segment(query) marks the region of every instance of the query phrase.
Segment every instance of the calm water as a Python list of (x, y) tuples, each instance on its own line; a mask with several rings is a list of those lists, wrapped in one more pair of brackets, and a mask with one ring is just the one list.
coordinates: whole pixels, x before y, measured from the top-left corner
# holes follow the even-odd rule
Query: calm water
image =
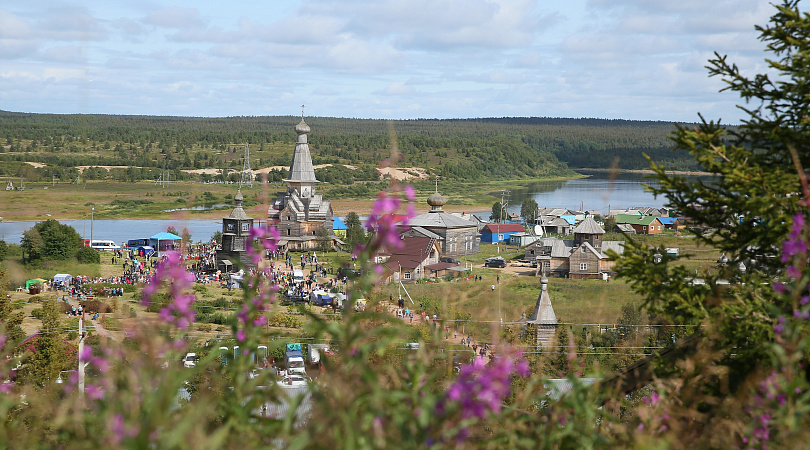
[[(532, 185), (525, 189), (510, 191), (508, 198), (509, 212), (515, 212), (519, 214), (521, 205), (524, 199), (533, 198), (537, 203), (539, 207), (564, 208), (575, 210), (597, 210), (604, 214), (610, 209), (620, 209), (643, 206), (660, 208), (665, 206), (666, 198), (662, 197), (655, 198), (651, 193), (645, 191), (643, 184), (658, 186), (658, 184), (640, 175), (630, 174), (622, 174), (620, 178), (611, 178), (606, 174), (599, 173), (586, 178), (572, 180), (541, 182)], [(492, 193), (499, 196), (499, 193)]]
[[(639, 206), (664, 207), (667, 200), (662, 197), (656, 198), (650, 193), (646, 192), (642, 183), (653, 184), (641, 175), (624, 174), (618, 179), (611, 179), (605, 174), (596, 174), (591, 177), (573, 180), (541, 182), (532, 185), (525, 189), (511, 191), (508, 198), (509, 212), (520, 213), (520, 206), (523, 200), (528, 197), (533, 198), (540, 207), (553, 207), (575, 209), (597, 210), (605, 214), (609, 208), (615, 209)], [(146, 238), (164, 231), (171, 225), (181, 232), (185, 227), (190, 231), (193, 241), (209, 241), (214, 233), (221, 230), (221, 220), (140, 220), (118, 219), (116, 220), (94, 220), (92, 225), (93, 231), (93, 239), (110, 239), (120, 243), (132, 239)], [(23, 232), (34, 226), (36, 222), (0, 222), (0, 238), (10, 243), (19, 243)], [(72, 226), (85, 238), (90, 238), (91, 230), (90, 220), (59, 221)], [(489, 217), (489, 212), (478, 214), (485, 219)], [(222, 216), (227, 216), (228, 212), (224, 212)]]
[[(221, 220), (189, 220), (185, 221), (173, 220), (121, 219), (111, 220), (92, 220), (92, 238), (96, 240), (101, 239), (114, 241), (119, 244), (131, 239), (137, 239), (148, 238), (158, 233), (166, 231), (172, 225), (179, 233), (186, 227), (191, 234), (192, 241), (210, 241), (215, 232), (222, 230)], [(23, 232), (33, 227), (37, 222), (26, 221), (28, 222), (6, 222), (0, 223), (0, 238), (9, 243), (19, 243), (22, 237)], [(72, 226), (83, 238), (91, 239), (91, 220), (60, 220), (61, 223)]]

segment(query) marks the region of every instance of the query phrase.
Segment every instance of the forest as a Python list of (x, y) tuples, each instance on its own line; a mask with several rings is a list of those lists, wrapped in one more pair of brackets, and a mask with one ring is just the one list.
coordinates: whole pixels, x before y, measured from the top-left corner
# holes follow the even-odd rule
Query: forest
[[(350, 186), (356, 182), (377, 181), (380, 176), (372, 169), (390, 157), (391, 137), (395, 135), (400, 156), (399, 167), (424, 167), (428, 173), (459, 181), (526, 179), (573, 176), (577, 168), (648, 169), (647, 155), (672, 170), (692, 170), (697, 167), (686, 151), (675, 152), (670, 137), (676, 124), (664, 122), (594, 119), (542, 118), (514, 118), (381, 120), (323, 117), (306, 118), (312, 130), (308, 138), (314, 164), (340, 164), (354, 167), (333, 166), (318, 173), (327, 183)], [(29, 181), (89, 179), (111, 179), (124, 182), (156, 179), (166, 171), (174, 180), (195, 179), (202, 181), (237, 179), (244, 163), (244, 146), (250, 144), (251, 169), (288, 165), (295, 140), (294, 126), (300, 119), (294, 116), (233, 117), (217, 118), (72, 114), (40, 114), (0, 111), (0, 176), (22, 177)], [(196, 169), (221, 169), (217, 175), (185, 172)], [(270, 181), (282, 178), (283, 169), (269, 174)], [(121, 166), (108, 169), (100, 166)]]

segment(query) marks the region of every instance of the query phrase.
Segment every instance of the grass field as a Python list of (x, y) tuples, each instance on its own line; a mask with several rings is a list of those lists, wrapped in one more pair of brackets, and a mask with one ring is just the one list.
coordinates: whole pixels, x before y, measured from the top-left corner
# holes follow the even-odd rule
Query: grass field
[[(472, 267), (472, 274), (482, 277), (480, 281), (466, 280), (408, 284), (404, 288), (394, 285), (384, 285), (364, 296), (372, 303), (409, 294), (417, 311), (420, 303), (424, 303), (429, 313), (437, 312), (444, 320), (464, 319), (463, 328), (483, 338), (496, 332), (501, 319), (507, 325), (518, 320), (522, 314), (529, 316), (540, 293), (539, 279), (530, 268), (521, 268), (517, 274), (501, 269), (483, 268), (485, 258), (498, 254), (509, 260), (522, 260), (523, 250), (513, 246), (482, 244), (480, 253), (462, 258), (462, 263)], [(618, 322), (623, 305), (641, 300), (622, 279), (614, 279), (610, 281), (551, 278), (549, 282), (549, 292), (557, 318), (562, 322), (576, 324), (612, 324)], [(26, 317), (23, 325), (26, 332), (34, 332), (40, 325), (40, 321), (29, 314), (37, 305), (27, 303), (30, 294), (15, 291), (16, 286), (31, 278), (51, 279), (56, 273), (67, 273), (106, 277), (121, 275), (121, 265), (111, 265), (111, 254), (102, 252), (102, 264), (49, 263), (37, 268), (21, 266), (14, 257), (2, 263), (8, 281), (14, 281), (9, 290), (12, 300), (21, 304)], [(714, 267), (719, 254), (714, 250), (699, 247), (693, 239), (686, 237), (656, 236), (652, 237), (638, 237), (647, 245), (679, 248), (683, 264), (690, 268), (701, 269)], [(116, 310), (108, 315), (111, 329), (123, 329), (139, 321), (154, 320), (158, 314), (148, 312), (128, 293), (124, 297), (107, 301), (118, 305)], [(221, 297), (238, 300), (242, 294), (240, 290), (229, 291), (218, 286), (209, 284), (197, 292), (199, 299), (212, 301)], [(348, 253), (331, 253), (319, 256), (320, 261), (335, 269), (348, 260)], [(196, 336), (205, 339), (214, 338), (228, 330), (227, 326), (213, 325), (208, 332), (194, 329)], [(273, 307), (274, 312), (289, 312), (287, 307), (278, 304)], [(49, 301), (55, 294), (46, 292), (39, 296)]]

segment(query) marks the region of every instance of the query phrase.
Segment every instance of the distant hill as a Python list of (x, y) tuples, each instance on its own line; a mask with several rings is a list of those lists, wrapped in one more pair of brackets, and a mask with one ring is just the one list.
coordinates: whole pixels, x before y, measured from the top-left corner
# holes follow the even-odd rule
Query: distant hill
[[(673, 123), (663, 122), (593, 119), (541, 118), (515, 118), (380, 120), (322, 117), (307, 117), (307, 122), (312, 128), (309, 141), (315, 164), (351, 165), (360, 170), (351, 170), (339, 165), (318, 170), (332, 183), (351, 185), (358, 181), (373, 181), (379, 176), (372, 168), (390, 156), (391, 139), (394, 132), (400, 155), (399, 166), (424, 168), (432, 175), (464, 181), (571, 176), (576, 168), (603, 168), (648, 169), (645, 153), (674, 170), (690, 170), (695, 168), (689, 154), (673, 154), (668, 136), (674, 129)], [(212, 168), (241, 171), (244, 143), (251, 143), (251, 168), (288, 165), (295, 138), (293, 127), (301, 119), (296, 116), (227, 117), (221, 118), (65, 114), (35, 114), (0, 111), (0, 175), (70, 179), (78, 174), (77, 166), (131, 166), (127, 169), (92, 169), (84, 176), (111, 177), (123, 180), (152, 179), (165, 168), (177, 179), (212, 175), (187, 173), (182, 170)], [(283, 173), (277, 170), (269, 175), (279, 179)], [(21, 162), (35, 162), (44, 167), (35, 167)]]

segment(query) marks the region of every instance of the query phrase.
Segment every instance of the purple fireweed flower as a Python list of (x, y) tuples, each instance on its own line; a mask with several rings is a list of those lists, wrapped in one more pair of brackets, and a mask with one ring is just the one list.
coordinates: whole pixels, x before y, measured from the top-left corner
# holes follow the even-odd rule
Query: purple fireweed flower
[(797, 214), (793, 219), (793, 223), (792, 228), (787, 240), (783, 243), (783, 253), (781, 259), (782, 263), (787, 263), (790, 259), (792, 257), (796, 255), (805, 255), (808, 251), (805, 233), (805, 219), (803, 214)]
[(252, 243), (246, 247), (246, 252), (251, 258), (252, 262), (256, 265), (263, 259), (263, 255), (268, 251), (272, 252), (278, 249), (277, 243), (280, 237), (279, 231), (274, 227), (265, 228), (257, 227), (252, 227), (249, 232), (249, 242)]
[(169, 302), (160, 312), (160, 316), (163, 320), (184, 330), (195, 319), (195, 313), (191, 306), (196, 300), (196, 296), (184, 292), (191, 287), (195, 280), (194, 275), (187, 271), (181, 257), (178, 252), (169, 252), (158, 265), (152, 278), (144, 289), (143, 304), (148, 306), (151, 302), (151, 298), (157, 291), (163, 281), (167, 281), (169, 286)]
[[(503, 399), (510, 394), (511, 379), (512, 375), (527, 376), (528, 366), (518, 353), (504, 355), (495, 359), (488, 365), (482, 357), (476, 357), (472, 363), (461, 368), (459, 376), (448, 388), (445, 395), (447, 403), (455, 403), (460, 406), (463, 418), (484, 418), (490, 412), (496, 413), (500, 411)], [(442, 408), (447, 409), (447, 405), (442, 405)]]
[(112, 442), (117, 445), (120, 444), (123, 439), (136, 436), (139, 428), (136, 426), (125, 426), (123, 414), (115, 414), (110, 418), (108, 427), (112, 434)]

